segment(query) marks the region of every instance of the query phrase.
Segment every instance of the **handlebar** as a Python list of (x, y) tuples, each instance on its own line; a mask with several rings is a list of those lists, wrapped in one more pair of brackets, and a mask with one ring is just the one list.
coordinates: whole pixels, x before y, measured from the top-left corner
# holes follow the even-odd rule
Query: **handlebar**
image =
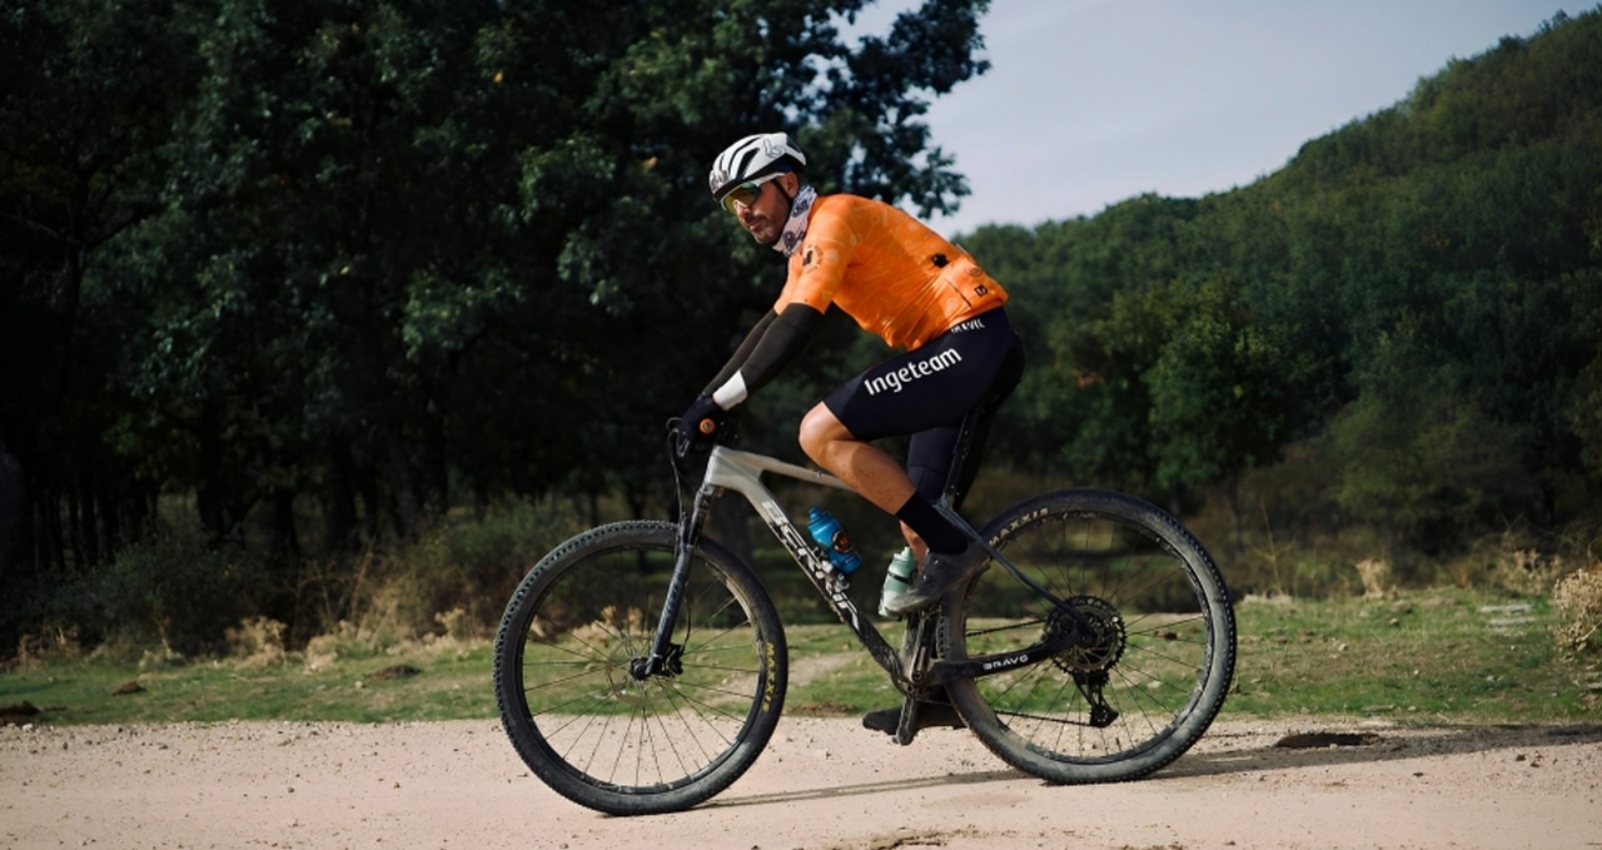
[[(688, 518), (684, 508), (684, 488), (686, 468), (694, 455), (701, 453), (696, 434), (685, 429), (680, 418), (676, 417), (667, 422), (667, 445), (670, 464), (673, 470), (675, 482), (674, 493), (679, 505), (679, 516)], [(708, 454), (712, 446), (733, 444), (736, 434), (733, 418), (727, 419), (720, 429), (719, 424), (709, 418), (697, 423), (696, 429), (700, 434), (712, 438), (710, 442), (702, 444)]]
[[(701, 453), (703, 445), (708, 452), (713, 445), (732, 445), (736, 436), (735, 420), (729, 418), (720, 426), (717, 421), (708, 417), (695, 424), (694, 431), (685, 429), (683, 422), (678, 418), (670, 419), (668, 423), (668, 449), (676, 470), (680, 470), (682, 464), (690, 459), (693, 455)], [(708, 436), (711, 440), (705, 441)]]

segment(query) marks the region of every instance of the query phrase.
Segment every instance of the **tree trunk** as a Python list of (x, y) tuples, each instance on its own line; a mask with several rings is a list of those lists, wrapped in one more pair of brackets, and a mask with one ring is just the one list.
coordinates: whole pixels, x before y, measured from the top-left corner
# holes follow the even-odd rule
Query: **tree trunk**
[(393, 518), (397, 535), (404, 539), (411, 539), (419, 529), (421, 509), (420, 501), (409, 455), (409, 448), (404, 436), (393, 428), (386, 437), (386, 450)]
[(295, 494), (291, 491), (275, 491), (271, 497), (273, 513), (271, 538), (269, 544), (269, 556), (273, 564), (293, 563), (298, 560), (301, 554), (295, 524), (293, 503)]
[(27, 533), (27, 493), (20, 464), (12, 454), (0, 447), (0, 583), (4, 583), (8, 577), (28, 574), (33, 570), (31, 561), (24, 558), (27, 543), (31, 535)]
[(196, 493), (197, 511), (208, 538), (214, 542), (221, 540), (228, 530), (228, 521), (224, 494), (225, 486), (221, 480), (222, 468), (222, 449), (216, 406), (208, 400), (202, 407), (197, 437), (200, 443), (202, 479)]
[(358, 518), (356, 502), (357, 496), (357, 473), (350, 442), (345, 438), (335, 438), (328, 445), (331, 473), (326, 491), (327, 499), (325, 514), (325, 548), (331, 552), (344, 552), (354, 549)]

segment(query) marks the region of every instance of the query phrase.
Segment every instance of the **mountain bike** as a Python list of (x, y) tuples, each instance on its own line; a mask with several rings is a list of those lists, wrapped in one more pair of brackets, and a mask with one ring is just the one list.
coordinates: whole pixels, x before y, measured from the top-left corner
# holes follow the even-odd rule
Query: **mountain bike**
[(765, 473), (847, 490), (843, 482), (825, 473), (734, 448), (721, 439), (710, 451), (701, 483), (677, 522), (632, 521), (607, 524), (576, 535), (545, 555), (524, 578), (507, 605), (494, 647), (494, 683), (503, 726), (520, 757), (546, 785), (578, 804), (617, 816), (665, 813), (694, 807), (728, 788), (756, 761), (776, 727), (786, 696), (788, 652), (785, 631), (771, 598), (750, 566), (703, 532), (713, 501), (731, 490), (745, 498), (835, 613), (905, 697), (894, 741), (909, 745), (918, 733), (918, 706), (944, 691), (969, 729), (1005, 763), (1054, 784), (1132, 781), (1168, 765), (1196, 743), (1220, 710), (1233, 676), (1236, 625), (1225, 581), (1202, 545), (1171, 515), (1137, 497), (1084, 488), (1044, 493), (1007, 508), (977, 531), (943, 503), (941, 510), (989, 553), (986, 568), (931, 609), (906, 615), (897, 647), (853, 601), (825, 552), (800, 531), (761, 480)]

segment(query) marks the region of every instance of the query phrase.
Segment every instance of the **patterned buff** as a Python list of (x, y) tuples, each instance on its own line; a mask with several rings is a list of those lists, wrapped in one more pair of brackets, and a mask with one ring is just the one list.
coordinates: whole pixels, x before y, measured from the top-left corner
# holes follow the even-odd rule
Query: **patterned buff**
[(811, 208), (817, 196), (815, 189), (809, 185), (802, 185), (792, 202), (789, 216), (779, 240), (774, 243), (774, 249), (788, 256), (801, 244), (806, 232)]

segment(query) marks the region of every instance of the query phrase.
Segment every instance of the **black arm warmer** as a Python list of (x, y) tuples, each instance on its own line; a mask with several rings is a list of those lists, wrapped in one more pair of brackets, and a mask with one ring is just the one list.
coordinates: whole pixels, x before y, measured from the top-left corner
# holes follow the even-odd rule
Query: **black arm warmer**
[(710, 396), (715, 390), (726, 384), (748, 359), (768, 329), (779, 316), (770, 310), (755, 325), (729, 360), (702, 393)]
[(823, 313), (805, 304), (791, 303), (780, 313), (769, 312), (753, 328), (734, 355), (704, 392), (710, 395), (732, 378), (737, 371), (741, 373), (748, 394), (769, 382), (790, 362), (798, 356), (823, 318)]

